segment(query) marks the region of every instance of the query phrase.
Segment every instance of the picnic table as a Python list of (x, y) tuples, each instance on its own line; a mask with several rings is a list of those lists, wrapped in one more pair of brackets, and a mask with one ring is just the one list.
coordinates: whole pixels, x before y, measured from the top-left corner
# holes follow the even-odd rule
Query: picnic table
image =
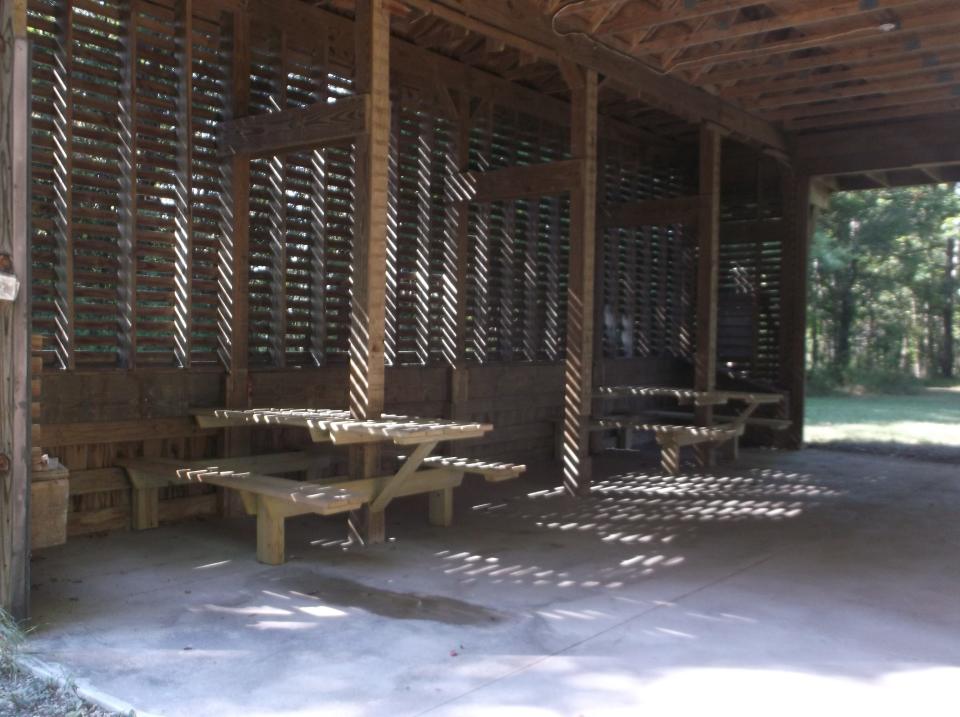
[(691, 425), (687, 423), (664, 423), (655, 419), (670, 418), (693, 419), (693, 415), (667, 411), (647, 411), (640, 415), (611, 414), (595, 416), (591, 423), (592, 430), (618, 429), (623, 432), (622, 445), (629, 445), (629, 431), (638, 430), (653, 432), (661, 452), (661, 465), (665, 472), (675, 474), (679, 472), (681, 447), (700, 444), (717, 446), (730, 441), (734, 458), (738, 455), (739, 440), (748, 424), (755, 423), (776, 429), (787, 428), (790, 421), (778, 419), (757, 419), (752, 416), (760, 406), (780, 404), (785, 399), (781, 393), (728, 390), (699, 391), (694, 389), (657, 386), (618, 385), (597, 388), (593, 395), (597, 399), (650, 398), (672, 398), (681, 406), (706, 407), (730, 406), (733, 413), (713, 416), (717, 422), (709, 426)]
[(355, 445), (381, 442), (409, 448), (409, 454), (402, 457), (396, 470), (376, 477), (355, 479), (343, 477), (324, 480), (293, 481), (277, 475), (309, 470), (317, 459), (310, 451), (191, 461), (172, 459), (132, 459), (120, 461), (134, 485), (134, 529), (156, 527), (159, 488), (179, 483), (199, 482), (239, 491), (247, 512), (258, 517), (258, 560), (274, 565), (284, 561), (284, 518), (312, 512), (322, 515), (350, 512), (365, 507), (369, 512), (381, 514), (394, 498), (421, 493), (429, 493), (431, 523), (444, 526), (452, 525), (454, 488), (460, 485), (465, 474), (479, 475), (492, 482), (515, 478), (525, 470), (525, 466), (432, 454), (440, 442), (480, 438), (493, 429), (492, 424), (392, 415), (387, 414), (371, 420), (353, 418), (349, 411), (332, 409), (301, 409), (263, 408), (246, 410), (210, 409), (192, 411), (198, 425), (204, 428), (255, 426), (297, 427), (307, 430), (313, 442), (337, 445)]

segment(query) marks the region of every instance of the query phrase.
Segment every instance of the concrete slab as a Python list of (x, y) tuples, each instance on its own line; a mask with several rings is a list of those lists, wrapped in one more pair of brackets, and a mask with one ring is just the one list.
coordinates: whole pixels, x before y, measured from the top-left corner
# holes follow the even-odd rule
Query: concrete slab
[(960, 472), (957, 467), (809, 450), (799, 454), (747, 452), (739, 467), (674, 478), (632, 469), (636, 458), (614, 455), (598, 466), (605, 478), (589, 499), (576, 501), (551, 490), (556, 472), (463, 494), (454, 528), (432, 528), (411, 511), (393, 511), (389, 544), (365, 548), (343, 546), (343, 521), (308, 517), (289, 521), (288, 550), (294, 558), (282, 567), (256, 564), (253, 521), (211, 521), (75, 541), (37, 553), (33, 567), (35, 628), (29, 649), (129, 703), (159, 715), (392, 716), (437, 715), (523, 717), (713, 714), (791, 714), (956, 715), (960, 678)]

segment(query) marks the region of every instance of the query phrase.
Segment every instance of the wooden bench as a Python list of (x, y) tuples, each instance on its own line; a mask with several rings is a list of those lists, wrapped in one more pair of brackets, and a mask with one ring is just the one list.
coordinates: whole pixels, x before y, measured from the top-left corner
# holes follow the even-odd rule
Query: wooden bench
[(706, 427), (690, 425), (651, 423), (643, 416), (623, 416), (600, 417), (591, 422), (591, 430), (600, 430), (619, 429), (624, 431), (637, 430), (653, 432), (661, 451), (661, 466), (665, 473), (679, 474), (680, 462), (680, 451), (681, 447), (707, 443), (717, 445), (733, 440), (735, 443), (744, 432), (744, 425), (729, 423)]
[(257, 517), (257, 559), (272, 566), (284, 562), (284, 522), (287, 517), (311, 513), (325, 516), (351, 512), (367, 505), (382, 503), (384, 507), (390, 499), (424, 493), (429, 495), (429, 519), (432, 524), (447, 527), (453, 523), (453, 490), (460, 485), (466, 473), (480, 475), (492, 483), (518, 477), (526, 466), (442, 456), (427, 457), (420, 465), (420, 469), (409, 472), (399, 481), (392, 475), (356, 480), (341, 478), (301, 481), (282, 478), (271, 474), (305, 471), (315, 464), (316, 456), (305, 451), (240, 457), (186, 461), (170, 458), (144, 458), (120, 460), (117, 464), (125, 469), (133, 488), (133, 530), (153, 529), (159, 525), (159, 492), (161, 488), (185, 483), (202, 483), (238, 491), (247, 513)]

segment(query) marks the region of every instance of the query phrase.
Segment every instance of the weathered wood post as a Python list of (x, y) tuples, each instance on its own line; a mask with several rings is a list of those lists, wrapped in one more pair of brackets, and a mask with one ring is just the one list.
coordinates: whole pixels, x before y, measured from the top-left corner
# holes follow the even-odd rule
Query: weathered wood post
[[(389, 89), (390, 26), (385, 0), (358, 0), (356, 5), (355, 46), (355, 92), (370, 95), (369, 131), (357, 139), (356, 149), (354, 245), (351, 272), (352, 285), (349, 360), (349, 403), (351, 414), (356, 418), (366, 419), (379, 418), (384, 408), (384, 361), (388, 179), (391, 109)], [(378, 445), (370, 444), (350, 447), (350, 478), (369, 478), (379, 474), (380, 452)], [(383, 511), (372, 512), (367, 508), (351, 517), (351, 530), (370, 543), (382, 542), (385, 537), (385, 516)]]
[(564, 379), (564, 415), (562, 427), (562, 457), (564, 484), (569, 492), (582, 495), (589, 491), (591, 480), (591, 460), (589, 454), (589, 425), (593, 388), (592, 376), (594, 349), (594, 284), (595, 280), (597, 152), (597, 104), (598, 90), (597, 73), (563, 61), (564, 76), (571, 90), (571, 156), (582, 163), (580, 184), (570, 194), (570, 239), (566, 345)]
[(792, 424), (777, 437), (780, 448), (797, 449), (802, 448), (805, 404), (805, 372), (809, 245), (815, 224), (816, 210), (811, 201), (811, 178), (783, 168), (782, 185), (783, 207), (785, 222), (781, 269), (781, 325), (780, 346), (781, 382), (787, 393), (787, 417)]
[(0, 606), (19, 620), (29, 615), (29, 510), (31, 457), (30, 364), (30, 277), (28, 220), (29, 56), (26, 21), (26, 0), (0, 0)]
[[(698, 255), (696, 323), (696, 345), (694, 375), (694, 383), (696, 391), (707, 392), (712, 391), (716, 388), (717, 314), (719, 278), (719, 246), (721, 135), (714, 126), (704, 123), (700, 129), (699, 178)], [(714, 449), (712, 444), (704, 443), (697, 446), (697, 454), (702, 467), (711, 467), (714, 462)], [(702, 426), (710, 426), (713, 422), (713, 406), (696, 407), (696, 424)]]

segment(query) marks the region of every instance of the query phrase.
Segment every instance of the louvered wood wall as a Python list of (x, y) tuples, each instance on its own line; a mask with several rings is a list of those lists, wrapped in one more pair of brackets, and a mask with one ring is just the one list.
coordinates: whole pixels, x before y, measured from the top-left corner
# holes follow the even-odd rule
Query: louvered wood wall
[[(221, 449), (217, 433), (198, 431), (187, 416), (189, 408), (225, 403), (224, 329), (235, 321), (230, 303), (228, 168), (216, 153), (217, 127), (232, 107), (232, 20), (241, 4), (225, 0), (29, 0), (33, 61), (32, 211), (34, 330), (46, 336), (43, 420), (50, 451), (72, 468), (71, 536), (128, 526), (130, 489), (114, 461), (128, 455), (215, 456)], [(534, 462), (553, 459), (561, 409), (570, 203), (564, 195), (463, 205), (451, 196), (447, 179), (458, 169), (484, 171), (569, 158), (567, 106), (397, 41), (390, 166), (386, 349), (388, 410), (419, 415), (450, 415), (492, 422), (497, 428), (486, 440), (463, 448), (480, 458)], [(345, 405), (353, 210), (353, 151), (349, 142), (251, 161), (247, 279), (250, 397), (253, 404), (332, 406)], [(611, 377), (665, 383), (683, 380), (693, 335), (695, 253), (689, 228), (677, 225), (608, 230), (603, 235), (598, 291), (605, 304), (602, 339)], [(320, 25), (251, 10), (249, 113), (271, 112), (334, 100), (352, 92), (352, 34), (349, 20), (324, 13)], [(723, 246), (725, 286), (745, 286), (751, 319), (742, 336), (769, 353), (743, 352), (744, 345), (720, 345), (750, 375), (775, 378), (776, 288), (769, 278), (778, 262), (777, 236), (730, 233)], [(607, 122), (601, 152), (601, 202), (688, 196), (696, 183), (683, 152), (650, 150), (640, 138)], [(160, 518), (170, 520), (216, 513), (216, 495), (194, 486), (165, 490)], [(466, 282), (458, 287), (456, 253), (461, 212), (466, 212)], [(449, 366), (466, 363), (466, 397), (454, 409)], [(470, 126), (465, 134), (450, 100), (469, 85)], [(257, 451), (295, 445), (296, 435), (255, 434)], [(455, 350), (457, 292), (465, 292), (464, 352)], [(470, 161), (457, 167), (464, 148)]]

